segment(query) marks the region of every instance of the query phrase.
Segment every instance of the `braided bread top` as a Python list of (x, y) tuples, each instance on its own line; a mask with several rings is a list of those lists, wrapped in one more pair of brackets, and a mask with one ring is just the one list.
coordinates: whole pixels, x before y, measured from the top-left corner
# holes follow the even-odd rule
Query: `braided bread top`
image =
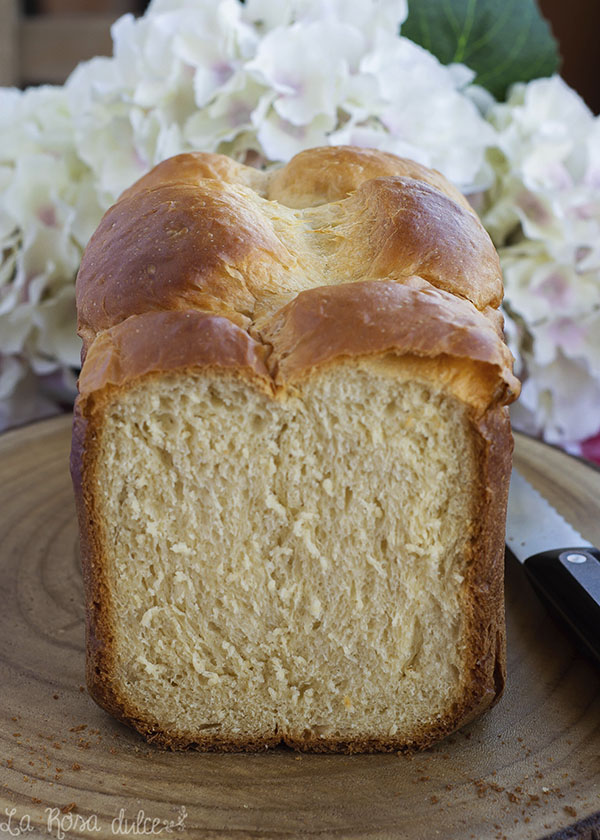
[[(292, 321), (288, 307), (323, 313), (324, 301), (332, 302), (337, 315), (359, 310), (380, 321), (388, 344), (417, 355), (452, 354), (493, 363), (504, 384), (504, 402), (513, 399), (519, 388), (512, 374), (512, 358), (502, 338), (499, 307), (503, 291), (499, 260), (491, 240), (466, 200), (441, 174), (411, 161), (380, 151), (350, 147), (323, 147), (302, 152), (280, 169), (264, 172), (238, 163), (222, 155), (189, 152), (164, 161), (125, 192), (105, 214), (84, 255), (76, 285), (79, 333), (83, 340), (83, 359), (99, 335), (146, 313), (198, 312), (224, 319), (270, 349), (272, 370), (279, 366), (278, 341), (289, 344)], [(394, 335), (406, 304), (429, 337), (424, 341)], [(462, 351), (440, 350), (436, 342), (444, 323), (452, 327), (453, 343)]]

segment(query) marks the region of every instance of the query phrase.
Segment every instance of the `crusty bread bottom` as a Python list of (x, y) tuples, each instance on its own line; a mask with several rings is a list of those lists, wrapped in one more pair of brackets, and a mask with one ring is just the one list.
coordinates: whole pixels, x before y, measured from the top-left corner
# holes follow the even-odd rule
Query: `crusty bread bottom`
[(470, 652), (469, 599), (465, 578), (478, 503), (477, 443), (466, 405), (424, 381), (403, 380), (399, 360), (359, 360), (322, 369), (275, 401), (247, 382), (215, 370), (157, 375), (130, 385), (106, 403), (93, 479), (106, 585), (106, 636), (113, 641), (108, 662), (112, 697), (119, 697), (127, 720), (165, 745), (240, 748), (282, 741), (311, 749), (421, 743), (463, 705)]

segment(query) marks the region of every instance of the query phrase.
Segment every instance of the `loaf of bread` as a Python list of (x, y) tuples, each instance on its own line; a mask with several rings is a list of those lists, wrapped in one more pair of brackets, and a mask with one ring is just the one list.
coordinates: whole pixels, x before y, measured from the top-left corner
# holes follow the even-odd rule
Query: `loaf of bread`
[(389, 154), (347, 146), (304, 151), (277, 171), (258, 171), (216, 154), (183, 154), (164, 162), (130, 188), (105, 215), (87, 247), (76, 284), (83, 363), (75, 412), (71, 464), (79, 517), (87, 615), (87, 683), (92, 696), (105, 709), (162, 747), (249, 751), (278, 744), (316, 751), (408, 750), (425, 747), (478, 715), (500, 696), (506, 675), (503, 594), (504, 527), (512, 447), (507, 405), (519, 393), (498, 310), (502, 295), (501, 271), (492, 243), (466, 201), (440, 174)]

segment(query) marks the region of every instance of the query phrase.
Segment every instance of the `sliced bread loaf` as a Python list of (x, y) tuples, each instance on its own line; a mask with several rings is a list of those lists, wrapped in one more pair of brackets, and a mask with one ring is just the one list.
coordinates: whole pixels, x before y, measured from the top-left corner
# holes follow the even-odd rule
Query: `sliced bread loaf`
[(161, 746), (233, 750), (263, 748), (280, 742), (316, 751), (400, 750), (423, 747), (457, 728), (493, 703), (503, 690), (505, 662), (503, 583), (504, 525), (512, 446), (507, 404), (519, 393), (497, 310), (503, 291), (494, 247), (463, 197), (437, 173), (382, 152), (344, 147), (308, 150), (274, 173), (258, 172), (219, 155), (188, 154), (165, 161), (137, 183), (107, 212), (86, 251), (77, 282), (79, 328), (84, 344), (71, 462), (79, 516), (86, 595), (88, 687), (99, 704)]

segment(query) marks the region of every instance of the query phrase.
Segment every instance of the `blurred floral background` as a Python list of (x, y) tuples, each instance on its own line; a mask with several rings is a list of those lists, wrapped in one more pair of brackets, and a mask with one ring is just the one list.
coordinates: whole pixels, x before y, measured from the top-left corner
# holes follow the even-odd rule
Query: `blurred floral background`
[(410, 8), (401, 0), (154, 0), (140, 18), (126, 13), (112, 26), (113, 54), (80, 64), (61, 87), (0, 88), (0, 429), (54, 413), (69, 404), (75, 389), (80, 347), (75, 325), (74, 282), (84, 246), (103, 214), (125, 188), (163, 158), (191, 149), (222, 152), (255, 166), (274, 166), (310, 146), (345, 143), (381, 148), (439, 169), (470, 198), (500, 253), (505, 281), (506, 333), (524, 386), (512, 413), (515, 427), (600, 461), (600, 121), (559, 75), (556, 42), (533, 0), (421, 2)]

